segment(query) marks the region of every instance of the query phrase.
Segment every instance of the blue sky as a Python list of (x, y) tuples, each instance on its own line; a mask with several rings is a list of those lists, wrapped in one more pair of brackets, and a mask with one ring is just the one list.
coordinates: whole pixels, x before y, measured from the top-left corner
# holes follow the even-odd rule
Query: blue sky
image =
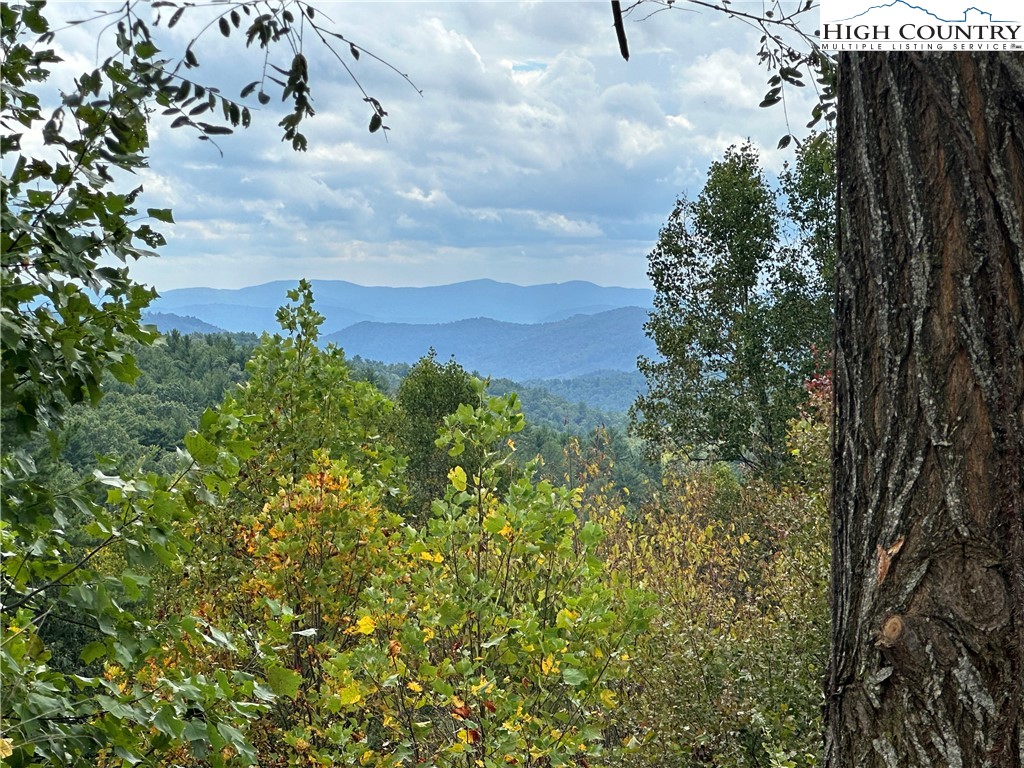
[[(790, 154), (773, 149), (786, 128), (782, 109), (758, 109), (769, 73), (757, 64), (758, 32), (717, 14), (676, 10), (626, 21), (632, 59), (619, 58), (608, 2), (377, 2), (319, 2), (341, 32), (411, 76), (422, 96), (392, 72), (364, 56), (348, 62), (366, 89), (390, 112), (388, 139), (367, 133), (368, 109), (340, 66), (319, 46), (307, 45), (317, 116), (308, 124), (309, 152), (296, 154), (280, 141), (277, 101), (256, 112), (252, 128), (221, 141), (222, 155), (187, 132), (155, 122), (150, 168), (141, 173), (146, 206), (173, 207), (176, 221), (161, 257), (136, 264), (135, 277), (164, 290), (187, 286), (240, 287), (282, 278), (342, 279), (369, 285), (431, 285), (485, 277), (522, 284), (583, 279), (606, 285), (647, 287), (646, 257), (677, 196), (699, 192), (707, 167), (728, 145), (750, 138), (763, 149), (766, 168), (775, 172)], [(230, 93), (259, 76), (263, 58), (213, 29), (199, 43), (200, 77)], [(97, 26), (73, 28), (57, 37), (67, 77), (95, 65)], [(161, 42), (166, 53), (177, 53), (210, 17), (202, 8), (178, 24)], [(795, 129), (807, 122), (813, 92), (786, 104)], [(55, 12), (80, 18), (104, 3), (56, 3)], [(761, 1), (733, 5), (760, 11)]]

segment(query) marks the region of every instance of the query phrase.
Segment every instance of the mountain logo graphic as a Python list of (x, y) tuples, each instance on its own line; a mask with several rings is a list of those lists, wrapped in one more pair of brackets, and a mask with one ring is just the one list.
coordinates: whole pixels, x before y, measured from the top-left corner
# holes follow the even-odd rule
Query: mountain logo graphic
[(859, 13), (848, 17), (835, 19), (835, 21), (850, 22), (886, 9), (897, 9), (907, 12), (920, 12), (936, 22), (947, 24), (966, 24), (970, 23), (999, 24), (1015, 23), (1017, 19), (994, 18), (995, 14), (975, 6), (971, 6), (964, 8), (959, 18), (946, 18), (918, 4), (901, 0), (892, 0), (892, 2), (873, 5)]

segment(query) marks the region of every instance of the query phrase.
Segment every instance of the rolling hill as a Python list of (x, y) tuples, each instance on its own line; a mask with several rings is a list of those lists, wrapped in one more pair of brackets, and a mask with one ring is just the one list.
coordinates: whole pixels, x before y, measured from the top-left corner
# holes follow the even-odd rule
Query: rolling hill
[(200, 333), (204, 334), (221, 333), (224, 329), (190, 315), (181, 315), (174, 313), (143, 312), (143, 323), (151, 325), (155, 325), (160, 333), (167, 334), (176, 329), (179, 333), (185, 334)]
[(441, 324), (420, 324), (363, 322), (326, 336), (324, 341), (337, 343), (350, 355), (391, 363), (413, 363), (433, 348), (442, 361), (452, 355), (466, 369), (490, 376), (517, 379), (568, 379), (604, 371), (634, 371), (638, 354), (654, 354), (654, 344), (644, 335), (643, 325), (647, 318), (647, 310), (641, 307), (624, 307), (590, 315), (578, 315), (552, 322), (529, 324), (504, 322), (488, 318), (477, 318)]

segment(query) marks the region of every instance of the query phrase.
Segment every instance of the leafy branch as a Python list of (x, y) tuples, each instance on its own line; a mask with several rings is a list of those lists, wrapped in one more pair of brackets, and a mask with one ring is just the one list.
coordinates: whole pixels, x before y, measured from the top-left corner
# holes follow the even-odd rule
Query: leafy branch
[(759, 106), (765, 108), (782, 103), (787, 131), (777, 145), (781, 150), (794, 141), (799, 144), (792, 127), (785, 99), (787, 87), (801, 88), (806, 86), (805, 74), (818, 96), (806, 128), (813, 128), (823, 119), (830, 125), (836, 118), (836, 68), (834, 58), (820, 47), (816, 33), (809, 32), (806, 27), (807, 15), (818, 8), (817, 0), (771, 0), (760, 14), (737, 9), (731, 0), (638, 0), (623, 11), (624, 15), (645, 13), (637, 21), (645, 21), (660, 13), (674, 11), (698, 12), (688, 7), (724, 14), (761, 32), (758, 54), (759, 62), (771, 72), (766, 93)]

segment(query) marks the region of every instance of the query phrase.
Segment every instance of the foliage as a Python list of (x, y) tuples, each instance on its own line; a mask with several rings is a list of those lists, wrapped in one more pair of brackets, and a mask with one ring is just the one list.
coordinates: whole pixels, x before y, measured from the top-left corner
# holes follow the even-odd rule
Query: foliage
[(369, 617), (374, 624), (372, 642), (345, 659), (369, 706), (377, 708), (383, 734), (376, 742), (367, 741), (360, 759), (383, 765), (402, 757), (432, 765), (560, 765), (601, 752), (601, 725), (615, 701), (609, 685), (625, 672), (626, 651), (644, 624), (644, 612), (635, 598), (621, 600), (616, 612), (610, 589), (602, 584), (603, 565), (593, 555), (602, 533), (594, 523), (578, 526), (573, 492), (523, 475), (512, 462), (509, 441), (523, 423), (514, 396), (490, 399), (482, 406), (463, 405), (446, 420), (446, 431), (440, 441), (463, 463), (452, 469), (446, 497), (433, 505), (434, 517), (425, 529), (407, 532), (409, 560), (407, 576), (391, 573), (388, 584), (367, 593)]
[[(636, 369), (631, 371), (603, 371), (567, 379), (553, 379), (531, 380), (523, 383), (527, 386), (537, 386), (570, 402), (583, 402), (608, 414), (626, 413), (638, 394), (646, 390), (646, 381)], [(621, 426), (609, 422), (608, 426)]]
[[(123, 685), (109, 670), (141, 670), (167, 644), (203, 635), (203, 628), (189, 618), (157, 623), (138, 611), (149, 593), (150, 569), (175, 565), (188, 545), (172, 529), (180, 510), (178, 480), (146, 473), (127, 479), (100, 474), (76, 485), (54, 486), (36, 464), (31, 449), (62, 425), (68, 406), (98, 400), (105, 375), (129, 382), (138, 376), (132, 345), (152, 341), (154, 334), (140, 325), (140, 314), (153, 292), (134, 283), (118, 263), (137, 258), (163, 243), (162, 237), (137, 219), (140, 188), (122, 194), (111, 190), (115, 169), (129, 172), (143, 165), (148, 142), (144, 105), (165, 82), (143, 28), (118, 34), (119, 53), (79, 79), (51, 118), (44, 118), (39, 92), (58, 59), (50, 48), (36, 49), (27, 38), (50, 35), (41, 4), (2, 5), (4, 78), (2, 89), (3, 156), (2, 263), (2, 384), (4, 451), (2, 463), (2, 639), (0, 669), (6, 687), (0, 711), (8, 765), (92, 763), (109, 758), (137, 761), (192, 736), (241, 750), (233, 724), (249, 717), (250, 680), (241, 676), (218, 683), (173, 667), (153, 676), (148, 685)], [(82, 628), (91, 639), (77, 659), (53, 659), (46, 641), (56, 624)], [(34, 158), (22, 151), (23, 138), (27, 146), (46, 145)], [(170, 220), (168, 211), (149, 209), (152, 219)], [(107, 570), (104, 559), (119, 561), (123, 567)]]
[(626, 705), (617, 725), (619, 739), (637, 748), (611, 762), (622, 767), (728, 765), (738, 768), (815, 766), (821, 764), (822, 681), (827, 657), (829, 629), (828, 584), (828, 393), (819, 389), (812, 396), (812, 407), (790, 423), (788, 446), (793, 458), (781, 490), (759, 479), (743, 483), (729, 466), (715, 463), (668, 475), (660, 503), (640, 519), (630, 520), (612, 507), (601, 519), (608, 531), (604, 552), (618, 578), (650, 589), (661, 607), (649, 635), (636, 647), (636, 675), (622, 698)]
[[(200, 503), (191, 527), (196, 542), (187, 582), (167, 590), (168, 610), (179, 611), (189, 595), (196, 595), (192, 611), (244, 639), (248, 650), (232, 660), (237, 670), (258, 675), (278, 697), (252, 731), (262, 765), (325, 764), (396, 765), (403, 761), (439, 765), (559, 764), (600, 751), (601, 723), (613, 700), (608, 685), (625, 670), (624, 653), (646, 622), (637, 599), (614, 601), (594, 552), (602, 534), (596, 524), (577, 525), (576, 492), (532, 480), (512, 461), (511, 437), (524, 426), (515, 397), (485, 399), (481, 382), (472, 383), (472, 404), (462, 403), (445, 420), (441, 442), (452, 460), (442, 500), (434, 500), (430, 523), (413, 528), (386, 507), (400, 463), (366, 429), (390, 420), (373, 388), (349, 378), (338, 350), (315, 347), (317, 316), (307, 284), (302, 284), (280, 317), (290, 335), (264, 338), (253, 357), (248, 385), (202, 419), (201, 429), (186, 439), (194, 456), (214, 456), (218, 448), (249, 455), (235, 470), (209, 472), (196, 492), (197, 502), (207, 489), (222, 498), (215, 506)], [(425, 360), (426, 376), (437, 375), (433, 359)]]
[(443, 497), (450, 471), (455, 466), (454, 459), (436, 445), (439, 431), (446, 417), (455, 412), (463, 404), (474, 406), (479, 403), (480, 397), (469, 374), (453, 359), (442, 365), (437, 362), (433, 349), (411, 368), (398, 389), (396, 400), (396, 439), (399, 449), (408, 457), (407, 468), (409, 483), (412, 489), (411, 513), (419, 519), (425, 518), (434, 499)]
[[(174, 118), (171, 127), (188, 127), (206, 142), (251, 122), (246, 106), (183, 74), (199, 65), (193, 40), (177, 61), (162, 56), (151, 33), (163, 9), (173, 8), (170, 26), (193, 4), (153, 3), (153, 24), (138, 15), (148, 4), (125, 3), (99, 17), (109, 20), (110, 37), (97, 45), (99, 65), (59, 93), (47, 91), (47, 80), (59, 63), (44, 3), (1, 4), (4, 75), (0, 96), (4, 172), (0, 221), (0, 391), (3, 435), (0, 591), (3, 617), (0, 664), (6, 690), (0, 708), (0, 746), (8, 765), (150, 763), (175, 750), (189, 750), (215, 765), (240, 755), (243, 762), (254, 757), (238, 729), (261, 708), (253, 678), (243, 672), (191, 674), (189, 666), (164, 662), (212, 644), (229, 651), (227, 639), (196, 617), (148, 613), (154, 576), (178, 569), (190, 546), (177, 530), (183, 518), (183, 472), (169, 477), (139, 471), (125, 477), (101, 473), (79, 479), (44, 454), (47, 443), (84, 453), (75, 436), (112, 438), (130, 455), (143, 447), (125, 440), (126, 424), (106, 429), (101, 419), (79, 407), (98, 403), (110, 377), (126, 384), (138, 379), (137, 346), (152, 343), (156, 333), (141, 324), (142, 311), (156, 294), (133, 280), (126, 265), (165, 244), (151, 222), (174, 223), (170, 210), (142, 206), (142, 187), (126, 184), (147, 161), (150, 117), (159, 111)], [(269, 52), (278, 42), (291, 43), (283, 95), (295, 108), (281, 123), (285, 139), (304, 149), (299, 122), (312, 113), (300, 36), (289, 29), (298, 8), (302, 27), (323, 33), (306, 4), (245, 2), (222, 8), (221, 26), (240, 27), (240, 12), (251, 17), (247, 41)], [(136, 401), (136, 412), (152, 411), (178, 430), (185, 414), (166, 414), (156, 402)], [(218, 454), (206, 458), (227, 473), (236, 459)], [(148, 434), (145, 439), (166, 449), (174, 438), (167, 434)], [(369, 98), (377, 128), (384, 110)]]
[[(160, 603), (166, 613), (194, 613), (239, 641), (239, 652), (202, 658), (193, 653), (190, 658), (210, 671), (224, 666), (265, 680), (263, 696), (273, 702), (249, 733), (262, 765), (271, 764), (296, 750), (295, 728), (320, 706), (318, 687), (325, 678), (325, 661), (346, 645), (345, 625), (339, 625), (341, 615), (349, 615), (363, 585), (390, 562), (388, 552), (398, 520), (383, 508), (383, 499), (402, 494), (396, 480), (400, 464), (375, 430), (388, 419), (391, 403), (368, 384), (350, 380), (342, 351), (332, 346), (322, 349), (316, 345), (321, 317), (315, 310), (310, 286), (303, 280), (277, 315), (285, 335), (264, 335), (247, 365), (249, 380), (225, 396), (221, 406), (204, 414), (197, 429), (184, 438), (190, 454), (205, 467), (193, 477), (192, 515), (181, 529), (195, 544), (184, 580), (165, 585)], [(325, 738), (340, 739), (328, 716), (315, 736), (306, 732), (307, 744), (321, 744)], [(299, 679), (305, 682), (297, 699)]]
[[(638, 371), (630, 373), (605, 372), (563, 380), (548, 379), (519, 382), (504, 378), (489, 377), (489, 392), (500, 395), (515, 392), (520, 399), (529, 428), (541, 428), (580, 435), (587, 434), (600, 427), (625, 430), (628, 425), (626, 414), (638, 391), (644, 390), (643, 377)], [(396, 397), (402, 383), (412, 367), (404, 363), (387, 363), (364, 359), (357, 355), (349, 360), (352, 378), (367, 381), (389, 396)], [(475, 374), (487, 376), (486, 371)]]
[(751, 144), (730, 148), (709, 170), (706, 185), (695, 201), (679, 200), (650, 256), (649, 274), (656, 288), (655, 309), (646, 325), (660, 352), (660, 359), (640, 358), (639, 365), (651, 389), (636, 401), (633, 413), (637, 433), (647, 440), (655, 455), (667, 450), (687, 456), (745, 462), (757, 471), (777, 472), (787, 457), (784, 447), (786, 425), (805, 396), (802, 385), (816, 366), (815, 351), (826, 348), (831, 334), (831, 307), (828, 277), (834, 252), (828, 234), (835, 218), (828, 200), (834, 198), (831, 138), (825, 135), (802, 146), (798, 163), (782, 177), (794, 225), (783, 218)]
[[(236, 726), (254, 713), (253, 680), (242, 673), (223, 680), (156, 663), (170, 646), (216, 642), (206, 625), (190, 617), (152, 618), (142, 611), (150, 594), (153, 569), (174, 566), (189, 546), (172, 528), (181, 511), (179, 482), (150, 473), (128, 480), (100, 474), (95, 484), (107, 491), (104, 505), (92, 503), (92, 486), (65, 492), (65, 499), (29, 480), (33, 468), (13, 461), (4, 468), (5, 500), (3, 527), (4, 620), (0, 673), (4, 678), (3, 738), (10, 748), (9, 765), (103, 762), (115, 758), (136, 762), (153, 753), (198, 740), (242, 754), (247, 749)], [(81, 651), (80, 661), (66, 658), (54, 662), (43, 639), (52, 625), (70, 624), (88, 629), (90, 641)], [(64, 511), (77, 510), (80, 533), (72, 539), (63, 533), (72, 523)], [(117, 569), (104, 568), (104, 560), (115, 557)]]

